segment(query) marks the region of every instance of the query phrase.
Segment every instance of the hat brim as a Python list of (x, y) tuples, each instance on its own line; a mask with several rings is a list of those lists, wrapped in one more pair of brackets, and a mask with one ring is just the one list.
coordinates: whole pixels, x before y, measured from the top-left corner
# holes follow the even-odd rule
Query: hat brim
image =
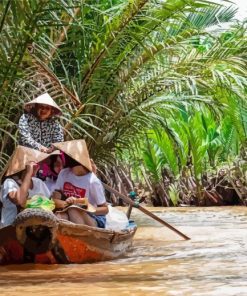
[(27, 147), (19, 145), (18, 145), (10, 158), (3, 171), (1, 175), (1, 178), (4, 174), (7, 177), (13, 175), (22, 171), (26, 169), (26, 165), (30, 162), (34, 161), (32, 162), (40, 163), (48, 158), (52, 155), (59, 155), (61, 151), (57, 150), (56, 150), (49, 154)]
[(60, 108), (56, 103), (51, 97), (48, 93), (44, 93), (31, 101), (27, 102), (24, 105), (24, 110), (25, 108), (26, 112), (30, 112), (31, 108), (37, 104), (43, 104), (48, 105), (52, 107), (54, 111), (54, 115), (60, 115), (62, 114), (62, 110)]
[[(42, 103), (33, 103), (29, 102), (23, 105), (25, 106), (23, 107), (26, 112), (29, 113), (31, 112), (31, 109), (35, 108), (37, 104), (38, 105)], [(53, 115), (57, 116), (61, 116), (62, 114), (62, 113), (61, 109), (58, 109), (57, 107), (49, 105), (50, 104), (43, 104), (46, 105), (51, 106), (53, 111)]]
[(70, 205), (63, 209), (55, 212), (57, 213), (61, 213), (65, 212), (69, 209), (71, 208), (75, 208), (80, 211), (91, 213), (95, 213), (96, 212), (96, 208), (93, 205), (89, 204), (88, 203), (87, 208), (83, 208), (85, 207), (78, 205), (80, 204), (76, 204), (74, 205)]
[(92, 167), (88, 151), (85, 140), (72, 140), (70, 141), (60, 142), (56, 143), (52, 143), (53, 146), (63, 152), (70, 157), (85, 167), (91, 172), (92, 172)]

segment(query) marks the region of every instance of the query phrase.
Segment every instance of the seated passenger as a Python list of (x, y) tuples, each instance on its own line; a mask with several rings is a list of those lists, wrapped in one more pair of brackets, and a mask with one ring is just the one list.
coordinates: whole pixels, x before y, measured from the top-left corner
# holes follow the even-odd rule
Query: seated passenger
[(2, 203), (1, 222), (0, 226), (3, 227), (9, 225), (13, 223), (17, 214), (19, 210), (25, 206), (27, 199), (35, 195), (42, 195), (48, 197), (51, 195), (47, 187), (41, 180), (33, 176), (37, 173), (38, 167), (36, 161), (40, 161), (44, 157), (41, 153), (36, 150), (21, 146), (17, 146), (7, 165), (7, 170), (4, 176), (4, 181), (2, 187), (1, 201)]
[[(103, 187), (100, 180), (97, 177), (92, 171), (91, 163), (87, 149), (86, 144), (84, 140), (74, 140), (61, 143), (54, 144), (54, 146), (65, 154), (67, 168), (64, 169), (59, 173), (55, 187), (55, 190), (52, 195), (54, 201), (57, 209), (64, 209), (62, 213), (57, 213), (59, 218), (66, 219), (78, 224), (84, 224), (97, 227), (104, 228), (106, 220), (105, 216), (108, 212), (108, 210)], [(85, 197), (88, 198), (89, 203), (95, 207), (95, 211), (94, 214), (88, 212), (77, 207), (69, 207), (71, 205), (83, 203)]]
[(58, 175), (65, 165), (65, 159), (63, 153), (59, 153), (61, 154), (56, 154), (50, 155), (48, 159), (40, 165), (40, 169), (38, 172), (37, 177), (44, 181), (44, 182), (47, 186), (50, 192), (54, 192), (54, 186), (55, 186)]
[(44, 93), (33, 100), (24, 104), (24, 114), (20, 118), (18, 126), (19, 128), (19, 144), (28, 147), (47, 153), (51, 153), (53, 151), (52, 142), (62, 142), (64, 139), (63, 130), (61, 125), (58, 120), (58, 116), (62, 115), (62, 111), (48, 93)]

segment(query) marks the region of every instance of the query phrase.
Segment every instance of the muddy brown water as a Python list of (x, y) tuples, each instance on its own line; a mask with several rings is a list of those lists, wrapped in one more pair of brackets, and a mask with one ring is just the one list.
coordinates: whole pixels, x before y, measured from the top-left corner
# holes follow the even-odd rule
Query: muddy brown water
[(125, 256), (117, 260), (94, 264), (74, 265), (37, 265), (31, 264), (4, 266), (0, 266), (0, 296), (41, 295), (72, 295), (152, 295), (193, 296), (247, 296), (247, 207), (218, 207), (216, 208), (152, 208), (151, 210), (166, 221), (190, 237), (191, 241), (185, 241), (176, 234), (135, 209), (132, 216), (139, 226), (131, 248)]

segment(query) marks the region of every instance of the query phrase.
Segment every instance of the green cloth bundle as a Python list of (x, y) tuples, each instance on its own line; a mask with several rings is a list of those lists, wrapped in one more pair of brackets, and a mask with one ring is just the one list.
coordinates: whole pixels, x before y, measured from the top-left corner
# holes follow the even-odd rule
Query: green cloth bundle
[(40, 209), (51, 211), (55, 209), (55, 206), (54, 201), (44, 196), (39, 195), (35, 195), (30, 199), (28, 199), (25, 207), (28, 208), (42, 208)]

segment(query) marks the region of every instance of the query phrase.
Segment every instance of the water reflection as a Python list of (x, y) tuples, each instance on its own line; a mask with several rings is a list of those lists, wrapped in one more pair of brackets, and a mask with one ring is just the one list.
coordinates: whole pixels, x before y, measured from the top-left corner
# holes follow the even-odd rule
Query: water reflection
[(97, 264), (73, 265), (25, 265), (0, 267), (0, 289), (1, 295), (19, 296), (23, 294), (28, 295), (73, 295), (142, 295), (211, 296), (246, 295), (245, 271), (247, 270), (247, 258), (246, 254), (247, 240), (246, 236), (247, 222), (247, 212), (245, 207), (235, 207), (229, 208), (221, 207), (219, 208), (202, 208), (154, 209), (158, 215), (187, 235), (191, 237), (191, 241), (186, 241), (165, 227), (160, 225), (137, 210), (133, 210), (133, 217), (139, 225), (134, 241), (133, 246), (124, 258)]

